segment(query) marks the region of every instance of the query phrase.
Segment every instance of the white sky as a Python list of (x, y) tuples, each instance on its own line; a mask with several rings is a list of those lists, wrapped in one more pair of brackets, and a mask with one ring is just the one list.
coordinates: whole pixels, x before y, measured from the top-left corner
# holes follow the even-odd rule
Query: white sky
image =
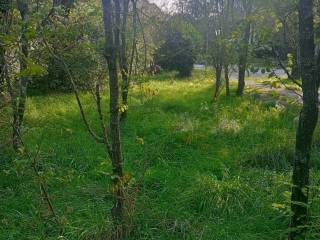
[(149, 2), (157, 4), (158, 6), (163, 8), (166, 9), (170, 8), (170, 7), (174, 0), (149, 0)]

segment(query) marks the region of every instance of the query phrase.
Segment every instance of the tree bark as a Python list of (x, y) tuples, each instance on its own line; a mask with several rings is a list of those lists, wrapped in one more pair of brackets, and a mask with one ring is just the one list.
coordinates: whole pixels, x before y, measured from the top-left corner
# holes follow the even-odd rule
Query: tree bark
[[(13, 99), (13, 148), (18, 152), (22, 147), (22, 132), (21, 132), (23, 121), (25, 110), (26, 98), (27, 96), (28, 76), (21, 76), (18, 81), (18, 87), (15, 99)], [(26, 58), (28, 58), (29, 53), (28, 44), (28, 40), (26, 34), (28, 28), (27, 24), (29, 16), (29, 9), (27, 0), (18, 0), (18, 9), (20, 13), (22, 21), (21, 44), (20, 42), (22, 56), (20, 58), (20, 71), (22, 72), (27, 69), (27, 65)]]
[[(102, 0), (104, 20), (104, 25), (106, 38), (105, 55), (107, 61), (109, 72), (110, 102), (110, 126), (111, 148), (111, 155), (113, 175), (114, 204), (111, 212), (116, 225), (121, 225), (123, 220), (124, 202), (124, 196), (122, 183), (123, 175), (123, 168), (122, 166), (123, 162), (120, 138), (119, 99), (118, 63), (117, 65), (118, 58), (120, 39), (120, 12), (121, 12), (119, 0), (115, 0), (113, 5), (110, 0)], [(115, 19), (115, 24), (113, 21), (113, 15)]]
[(317, 79), (315, 75), (315, 48), (313, 22), (313, 0), (299, 0), (299, 32), (300, 58), (303, 95), (303, 106), (300, 115), (299, 124), (296, 137), (295, 158), (292, 179), (292, 184), (291, 209), (293, 213), (291, 221), (291, 228), (292, 230), (289, 236), (289, 240), (300, 239), (302, 238), (306, 230), (308, 207), (309, 168), (310, 156), (311, 152), (313, 135), (318, 119), (318, 98)]

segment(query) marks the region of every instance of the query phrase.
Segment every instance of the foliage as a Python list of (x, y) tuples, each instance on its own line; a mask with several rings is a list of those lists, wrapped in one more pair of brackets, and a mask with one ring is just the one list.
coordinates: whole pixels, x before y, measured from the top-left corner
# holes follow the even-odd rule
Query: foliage
[[(102, 69), (104, 65), (102, 50), (103, 32), (100, 6), (98, 2), (95, 1), (91, 2), (82, 2), (74, 6), (68, 13), (67, 18), (64, 9), (58, 9), (60, 14), (52, 19), (50, 23), (45, 26), (42, 30), (42, 34), (49, 45), (44, 47), (44, 53), (42, 61), (47, 62), (47, 70), (48, 74), (42, 78), (34, 79), (33, 86), (45, 90), (71, 90), (71, 83), (67, 72), (64, 65), (61, 61), (61, 59), (65, 62), (76, 80), (77, 88), (84, 89), (91, 89), (98, 78), (107, 75), (102, 73)], [(50, 47), (54, 50), (54, 54), (58, 55), (60, 59), (56, 59), (48, 49)]]
[(193, 47), (191, 41), (184, 38), (181, 33), (177, 31), (174, 31), (167, 34), (166, 40), (159, 49), (158, 48), (155, 54), (155, 63), (161, 66), (163, 69), (171, 71), (175, 70), (179, 72), (179, 76), (183, 77), (187, 77), (191, 75), (192, 68), (195, 61), (195, 57)]

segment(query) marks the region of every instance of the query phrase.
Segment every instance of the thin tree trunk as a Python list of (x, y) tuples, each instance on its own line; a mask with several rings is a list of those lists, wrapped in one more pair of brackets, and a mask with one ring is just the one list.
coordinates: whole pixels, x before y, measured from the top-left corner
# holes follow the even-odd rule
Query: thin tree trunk
[[(245, 75), (246, 71), (248, 54), (248, 50), (250, 38), (251, 24), (250, 20), (246, 19), (247, 23), (245, 28), (244, 37), (240, 47), (239, 66), (239, 74), (237, 96), (242, 96), (244, 91), (245, 85)], [(248, 6), (247, 18), (251, 13), (251, 6)]]
[(4, 48), (0, 46), (0, 102), (1, 100), (1, 94), (3, 94), (5, 89), (5, 50)]
[(301, 71), (303, 94), (303, 106), (300, 115), (299, 124), (296, 137), (295, 159), (292, 180), (293, 188), (292, 186), (291, 207), (293, 213), (291, 221), (291, 227), (292, 231), (289, 236), (289, 240), (299, 239), (303, 238), (307, 223), (308, 205), (309, 170), (309, 166), (313, 135), (318, 119), (318, 98), (317, 79), (315, 75), (315, 49), (313, 23), (313, 0), (300, 0), (299, 5), (299, 37), (301, 66)]
[[(114, 205), (111, 212), (116, 225), (121, 225), (123, 220), (124, 200), (124, 196), (122, 183), (123, 175), (123, 170), (122, 166), (123, 162), (120, 138), (120, 130), (119, 107), (119, 92), (118, 69), (118, 64), (117, 64), (120, 40), (120, 12), (121, 12), (119, 0), (114, 0), (114, 12), (113, 9), (113, 5), (110, 0), (102, 0), (104, 19), (105, 34), (107, 39), (105, 48), (106, 50), (105, 54), (108, 66), (109, 72), (110, 101), (110, 126), (111, 148), (111, 153), (113, 176)], [(115, 24), (113, 21), (113, 15), (115, 18)]]
[(5, 93), (5, 87), (6, 71), (6, 63), (5, 56), (6, 52), (5, 48), (0, 45), (0, 106), (1, 104), (1, 95)]
[(239, 68), (238, 85), (237, 94), (238, 96), (242, 96), (244, 91), (245, 85), (245, 68), (246, 68), (244, 64), (243, 66), (243, 62), (242, 64), (240, 59), (240, 63), (238, 67)]
[[(122, 104), (127, 106), (128, 102), (128, 95), (130, 82), (129, 75), (129, 71), (127, 57), (127, 46), (126, 48), (127, 41), (126, 37), (127, 27), (127, 20), (129, 8), (129, 0), (123, 0), (123, 16), (122, 20), (121, 37), (120, 61), (120, 65), (122, 78)], [(127, 115), (127, 111), (125, 110), (121, 115), (121, 119), (125, 119)]]
[(230, 66), (226, 65), (224, 67), (225, 80), (226, 84), (226, 96), (230, 96), (230, 86), (229, 71), (229, 67)]
[[(4, 93), (5, 89), (5, 64), (6, 66), (5, 59), (5, 48), (0, 45), (0, 102), (1, 100), (1, 94)], [(2, 25), (2, 20), (1, 23)]]
[(218, 100), (217, 99), (219, 96), (221, 85), (222, 68), (222, 66), (221, 65), (217, 65), (215, 66), (216, 72), (216, 82), (214, 96), (214, 100)]
[[(205, 1), (205, 10), (204, 8), (205, 14), (206, 27), (205, 38), (205, 53), (206, 57), (208, 54), (209, 48), (209, 44), (210, 28), (210, 24), (208, 10), (209, 10), (208, 7), (208, 3), (209, 2)], [(207, 62), (207, 58), (206, 61), (206, 68), (208, 63)]]
[[(129, 104), (128, 103), (128, 96), (130, 85), (130, 78), (133, 72), (134, 57), (136, 53), (137, 55), (136, 48), (136, 44), (137, 26), (138, 22), (137, 13), (137, 2), (136, 0), (132, 0), (133, 10), (133, 32), (132, 49), (129, 66), (128, 75), (126, 79), (124, 79), (122, 89), (122, 103), (125, 105)], [(122, 114), (121, 118), (125, 119), (127, 112), (126, 111)]]
[[(11, 4), (9, 0), (3, 0), (1, 4), (0, 5), (0, 33), (2, 34), (6, 34), (8, 30), (7, 27), (8, 29), (9, 22), (8, 24), (9, 13), (11, 6)], [(0, 102), (1, 100), (1, 94), (5, 92), (5, 83), (6, 71), (5, 66), (6, 68), (6, 62), (5, 57), (6, 51), (2, 44), (0, 42)]]
[[(14, 102), (15, 105), (13, 115), (13, 148), (17, 151), (22, 148), (21, 138), (23, 133), (21, 132), (23, 121), (24, 116), (27, 93), (28, 77), (26, 76), (21, 76), (18, 81), (18, 87)], [(28, 48), (28, 40), (26, 34), (27, 27), (27, 23), (29, 16), (28, 0), (18, 0), (18, 9), (20, 13), (22, 21), (23, 27), (22, 25), (21, 42), (21, 49), (22, 55), (20, 58), (20, 71), (23, 72), (27, 67), (26, 59), (29, 55)]]

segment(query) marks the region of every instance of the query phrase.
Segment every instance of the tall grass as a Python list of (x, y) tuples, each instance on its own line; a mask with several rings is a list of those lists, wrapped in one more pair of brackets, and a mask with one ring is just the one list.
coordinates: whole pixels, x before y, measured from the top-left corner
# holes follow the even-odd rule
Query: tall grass
[[(289, 217), (273, 207), (287, 202), (287, 193), (290, 189), (290, 164), (293, 150), (296, 124), (294, 120), (298, 115), (299, 107), (291, 104), (281, 108), (268, 104), (261, 98), (256, 98), (250, 95), (239, 98), (233, 94), (229, 98), (223, 95), (217, 102), (211, 103), (213, 91), (213, 76), (208, 72), (195, 71), (193, 77), (184, 80), (175, 78), (173, 74), (165, 74), (136, 82), (132, 88), (127, 122), (122, 128), (122, 138), (126, 170), (129, 179), (128, 192), (134, 193), (136, 197), (130, 200), (128, 220), (131, 230), (129, 239), (207, 239), (228, 240), (285, 239)], [(100, 239), (107, 238), (111, 223), (110, 212), (112, 198), (110, 192), (110, 162), (105, 154), (102, 146), (96, 144), (85, 131), (73, 94), (54, 94), (43, 96), (34, 96), (29, 98), (25, 124), (27, 130), (24, 138), (28, 149), (33, 153), (41, 145), (40, 157), (44, 176), (47, 182), (52, 201), (60, 218), (64, 231), (59, 232), (40, 197), (37, 181), (27, 160), (22, 156), (11, 155), (6, 151), (1, 152), (1, 159), (11, 157), (10, 161), (0, 161), (0, 239)], [(91, 95), (83, 92), (82, 97), (85, 109), (93, 125), (99, 126)], [(107, 99), (103, 99), (105, 113), (108, 113)], [(312, 173), (320, 178), (316, 167)], [(320, 215), (315, 207), (314, 216)], [(315, 151), (314, 160), (316, 163), (318, 156)]]

